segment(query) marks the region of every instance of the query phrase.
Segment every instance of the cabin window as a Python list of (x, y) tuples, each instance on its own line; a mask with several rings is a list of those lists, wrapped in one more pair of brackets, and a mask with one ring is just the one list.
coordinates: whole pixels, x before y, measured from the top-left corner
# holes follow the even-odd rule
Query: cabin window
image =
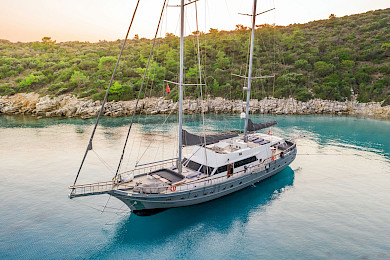
[[(234, 168), (236, 168), (250, 163), (253, 162), (257, 161), (256, 155), (251, 157), (247, 158), (234, 163)], [(225, 166), (218, 167), (215, 173), (216, 174), (222, 173), (227, 171), (227, 165), (223, 165)]]
[(214, 174), (222, 173), (227, 171), (227, 165), (223, 165), (225, 166), (222, 166), (218, 168), (217, 169), (216, 173)]
[(183, 165), (195, 171), (199, 171), (199, 172), (207, 174), (211, 174), (213, 172), (214, 168), (212, 167), (208, 167), (195, 162), (187, 159), (186, 158), (182, 160)]
[(208, 167), (204, 165), (203, 164), (199, 171), (202, 173), (207, 174), (211, 174), (213, 172), (214, 168), (212, 167)]
[(183, 162), (184, 165), (189, 168), (195, 171), (198, 171), (201, 166), (201, 164), (195, 162), (190, 160), (184, 159)]
[(235, 162), (234, 165), (235, 168), (248, 164), (252, 162), (257, 161), (257, 160), (256, 156), (253, 156), (248, 158)]

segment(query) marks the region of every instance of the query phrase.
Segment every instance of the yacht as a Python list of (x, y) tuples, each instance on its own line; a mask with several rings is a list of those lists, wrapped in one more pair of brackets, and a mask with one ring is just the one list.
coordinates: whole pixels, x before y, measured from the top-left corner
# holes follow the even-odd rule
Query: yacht
[[(246, 188), (274, 175), (286, 168), (296, 158), (297, 150), (294, 140), (287, 140), (270, 134), (258, 133), (257, 131), (278, 124), (274, 121), (270, 122), (254, 123), (249, 117), (249, 105), (252, 76), (252, 69), (253, 51), (257, 0), (253, 2), (251, 42), (248, 75), (243, 77), (248, 80), (245, 89), (247, 96), (245, 112), (241, 113), (241, 118), (246, 120), (243, 133), (235, 132), (207, 135), (195, 135), (183, 129), (182, 118), (183, 91), (184, 81), (184, 10), (187, 5), (195, 2), (180, 0), (181, 16), (180, 59), (180, 80), (178, 84), (180, 88), (179, 106), (178, 143), (178, 158), (149, 163), (142, 168), (138, 167), (130, 171), (120, 172), (120, 164), (123, 158), (123, 152), (116, 174), (112, 180), (104, 182), (76, 185), (76, 181), (88, 151), (92, 149), (92, 140), (100, 115), (100, 113), (77, 176), (73, 185), (69, 187), (70, 191), (69, 197), (73, 198), (93, 195), (108, 194), (120, 200), (127, 205), (132, 212), (137, 215), (151, 215), (167, 209), (194, 205), (214, 200)], [(192, 151), (188, 154), (182, 155), (183, 146), (192, 146)]]

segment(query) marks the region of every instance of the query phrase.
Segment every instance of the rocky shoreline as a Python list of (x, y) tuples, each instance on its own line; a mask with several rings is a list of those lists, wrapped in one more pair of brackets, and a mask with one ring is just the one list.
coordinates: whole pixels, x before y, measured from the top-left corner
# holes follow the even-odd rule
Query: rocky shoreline
[[(36, 93), (20, 93), (10, 96), (4, 96), (0, 97), (0, 115), (14, 115), (23, 114), (41, 117), (76, 117), (85, 119), (88, 118), (96, 117), (100, 109), (101, 101), (95, 101), (88, 99), (81, 99), (71, 95), (62, 95), (57, 97), (41, 96)], [(267, 114), (328, 114), (355, 115), (371, 117), (375, 117), (390, 118), (390, 106), (386, 106), (382, 107), (380, 102), (360, 103), (356, 101), (349, 101), (343, 102), (315, 99), (305, 102), (297, 101), (291, 98), (287, 99), (266, 98), (261, 100), (251, 100), (250, 109), (251, 113)], [(171, 100), (166, 100), (162, 98), (145, 98), (140, 101), (137, 112), (143, 114), (160, 114), (177, 113), (178, 105)], [(205, 106), (203, 110), (207, 113), (241, 113), (243, 105), (242, 100), (229, 100), (221, 98), (211, 98), (204, 102)], [(136, 102), (136, 100), (128, 101), (109, 102), (105, 104), (104, 115), (115, 117), (132, 115)], [(183, 109), (185, 114), (192, 114), (201, 113), (202, 109), (201, 100), (185, 100), (183, 104)]]

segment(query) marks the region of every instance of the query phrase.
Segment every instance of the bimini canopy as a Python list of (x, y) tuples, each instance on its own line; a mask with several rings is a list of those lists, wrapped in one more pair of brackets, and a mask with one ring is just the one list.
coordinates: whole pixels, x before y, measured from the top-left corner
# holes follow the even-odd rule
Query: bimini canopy
[(183, 129), (182, 132), (183, 145), (187, 146), (196, 145), (202, 145), (207, 144), (205, 145), (216, 143), (222, 140), (238, 136), (238, 134), (236, 133), (226, 133), (207, 135), (205, 136), (192, 134)]
[(262, 129), (267, 128), (271, 126), (276, 125), (277, 123), (276, 121), (264, 122), (258, 123), (254, 123), (250, 120), (252, 119), (248, 119), (248, 131), (256, 131)]

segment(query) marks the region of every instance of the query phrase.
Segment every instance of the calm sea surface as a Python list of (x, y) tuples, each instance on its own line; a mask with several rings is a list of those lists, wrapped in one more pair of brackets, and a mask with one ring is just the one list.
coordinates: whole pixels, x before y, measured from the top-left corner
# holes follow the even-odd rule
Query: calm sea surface
[[(333, 116), (260, 116), (253, 116), (254, 121), (277, 120), (279, 124), (271, 129), (271, 134), (297, 139), (298, 155), (290, 167), (257, 185), (218, 200), (195, 206), (168, 210), (150, 217), (140, 217), (131, 214), (123, 204), (114, 198), (109, 199), (105, 212), (101, 214), (102, 207), (108, 200), (108, 195), (95, 196), (69, 200), (67, 187), (73, 183), (95, 120), (67, 119), (63, 120), (0, 116), (0, 259), (7, 259), (173, 259), (177, 258), (202, 259), (390, 259), (390, 121)], [(137, 119), (125, 158), (123, 170), (153, 160), (176, 157), (176, 117), (144, 116)], [(129, 118), (103, 118), (94, 141), (94, 150), (90, 152), (78, 183), (110, 180), (119, 159)], [(237, 115), (207, 115), (205, 131), (211, 132), (236, 129), (243, 125)], [(185, 116), (186, 129), (196, 133), (203, 130), (201, 116)]]

